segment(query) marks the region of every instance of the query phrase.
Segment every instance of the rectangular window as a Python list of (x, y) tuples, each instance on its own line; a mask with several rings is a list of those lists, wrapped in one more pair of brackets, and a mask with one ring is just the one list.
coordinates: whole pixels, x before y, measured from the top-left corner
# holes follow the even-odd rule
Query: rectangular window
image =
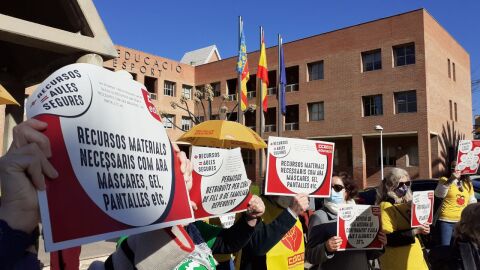
[(456, 81), (456, 75), (455, 64), (456, 63), (452, 62), (452, 69), (453, 81)]
[(164, 84), (164, 95), (167, 96), (175, 96), (175, 87), (176, 83), (175, 82), (167, 81), (165, 79)]
[(165, 128), (172, 128), (174, 127), (175, 119), (175, 115), (167, 114), (168, 115), (163, 115), (162, 120), (163, 124)]
[(457, 104), (455, 101), (454, 106), (454, 115), (456, 123), (458, 121), (457, 118), (458, 120), (457, 115)]
[(378, 70), (382, 68), (381, 54), (381, 50), (377, 48), (377, 50), (366, 52), (362, 52), (362, 54), (363, 72), (369, 71)]
[(137, 74), (135, 73), (128, 72), (132, 75), (133, 80), (137, 81), (135, 80), (137, 80)]
[(394, 47), (395, 66), (400, 66), (412, 64), (415, 64), (415, 47), (414, 43), (410, 43), (412, 44), (407, 44), (399, 45)]
[(395, 101), (395, 105), (396, 113), (404, 113), (417, 112), (417, 107), (416, 92), (417, 91), (413, 90), (411, 91), (407, 91), (394, 93)]
[(324, 120), (324, 102), (318, 102), (314, 103), (309, 103), (308, 106), (308, 111), (309, 121), (315, 121)]
[(363, 102), (364, 116), (367, 116), (382, 115), (383, 113), (382, 95), (373, 95), (371, 96), (366, 96), (362, 97)]
[(246, 149), (242, 149), (241, 152), (243, 160), (245, 165), (251, 165), (255, 164), (255, 151), (253, 150)]
[(451, 78), (451, 62), (449, 58), (448, 61), (448, 77)]
[(220, 85), (221, 87), (220, 82), (214, 82), (216, 83), (211, 83), (213, 94), (214, 97), (219, 97), (221, 94)]
[[(396, 151), (395, 147), (391, 146), (384, 146), (383, 159), (383, 165), (386, 166), (396, 166)], [(380, 159), (380, 155), (378, 155), (377, 158), (377, 166), (380, 166), (381, 164)]]
[(316, 62), (307, 64), (308, 70), (308, 81), (320, 80), (324, 79), (324, 60)]
[(181, 127), (183, 131), (187, 131), (190, 130), (191, 126), (192, 126), (192, 122), (190, 117), (182, 116), (181, 123)]
[(449, 107), (450, 111), (449, 109), (450, 113), (450, 120), (453, 120), (453, 109), (452, 100), (449, 100)]
[(185, 98), (189, 100), (192, 99), (192, 91), (193, 87), (188, 85), (184, 85), (186, 84), (182, 85), (182, 94)]
[(415, 144), (415, 146), (411, 146), (408, 148), (408, 152), (407, 156), (408, 158), (407, 162), (407, 166), (417, 166), (419, 165), (418, 152), (418, 148)]

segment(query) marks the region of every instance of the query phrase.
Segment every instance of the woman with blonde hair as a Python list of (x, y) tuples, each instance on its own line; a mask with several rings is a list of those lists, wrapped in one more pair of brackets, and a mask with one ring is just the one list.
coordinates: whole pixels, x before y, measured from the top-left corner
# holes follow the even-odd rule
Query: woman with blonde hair
[(409, 175), (405, 170), (398, 168), (393, 168), (378, 187), (377, 202), (380, 206), (381, 210), (381, 226), (383, 231), (387, 236), (387, 243), (384, 255), (380, 257), (380, 264), (382, 269), (397, 270), (406, 270), (410, 269), (427, 270), (428, 268), (419, 239), (415, 235), (422, 234), (428, 234), (430, 231), (428, 224), (418, 228), (410, 228), (410, 213), (412, 194), (410, 189), (411, 183)]

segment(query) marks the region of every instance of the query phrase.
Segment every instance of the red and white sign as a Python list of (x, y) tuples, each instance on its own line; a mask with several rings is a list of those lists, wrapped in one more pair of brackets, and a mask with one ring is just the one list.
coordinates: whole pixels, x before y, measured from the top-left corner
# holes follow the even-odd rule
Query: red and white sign
[(457, 163), (455, 170), (458, 171), (463, 175), (476, 174), (479, 165), (480, 159), (480, 140), (460, 140), (458, 144)]
[(309, 194), (312, 197), (329, 197), (331, 189), (331, 178), (333, 165), (334, 143), (310, 140), (276, 137), (270, 136), (268, 143), (268, 151), (265, 194), (270, 195), (293, 195), (301, 193)]
[(154, 106), (149, 102), (148, 93), (143, 85), (120, 74), (90, 64), (73, 64), (61, 68), (48, 77), (29, 98), (26, 107), (28, 118), (34, 118), (49, 123), (45, 133), (50, 140), (53, 154), (50, 161), (59, 173), (58, 179), (46, 181), (47, 187), (46, 192), (39, 192), (39, 198), (46, 250), (53, 251), (83, 244), (152, 230), (192, 221), (193, 215), (189, 204), (188, 193), (177, 159), (165, 130)]
[(428, 225), (432, 224), (433, 217), (434, 203), (434, 190), (428, 191), (421, 191), (413, 192), (412, 204), (411, 205), (411, 227), (419, 227), (424, 224)]
[(378, 239), (378, 233), (380, 230), (380, 206), (345, 204), (339, 206), (337, 218), (337, 234), (342, 240), (342, 244), (338, 250), (359, 250), (382, 249), (383, 245)]
[(230, 149), (199, 147), (192, 147), (191, 159), (193, 166), (193, 184), (190, 193), (191, 200), (196, 203), (198, 209), (194, 213), (196, 219), (202, 219), (208, 217), (215, 217), (220, 216), (226, 213), (235, 213), (247, 210), (249, 200), (252, 196), (249, 191), (251, 181), (248, 179), (242, 157), (240, 148)]

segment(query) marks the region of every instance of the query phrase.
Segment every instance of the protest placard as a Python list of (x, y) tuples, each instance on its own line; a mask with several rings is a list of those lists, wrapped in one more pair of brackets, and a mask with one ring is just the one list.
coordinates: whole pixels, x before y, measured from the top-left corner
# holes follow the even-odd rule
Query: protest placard
[(480, 140), (460, 140), (458, 144), (457, 160), (457, 164), (455, 170), (460, 172), (463, 175), (472, 174), (476, 174), (478, 168), (480, 157)]
[(196, 203), (198, 209), (194, 213), (196, 219), (220, 216), (226, 213), (236, 213), (247, 209), (249, 200), (252, 196), (249, 192), (251, 181), (248, 179), (242, 157), (240, 148), (230, 149), (199, 147), (192, 147), (191, 159), (193, 166), (193, 174), (192, 172), (193, 184), (190, 193), (191, 200)]
[(359, 250), (382, 249), (383, 247), (382, 243), (378, 240), (378, 233), (380, 230), (380, 206), (345, 204), (339, 206), (337, 218), (337, 234), (342, 240), (342, 244), (338, 250)]
[(419, 227), (424, 224), (428, 224), (428, 225), (432, 224), (433, 217), (434, 203), (434, 190), (428, 191), (419, 191), (413, 192), (411, 207), (411, 227)]
[(50, 140), (53, 154), (50, 161), (59, 173), (58, 179), (46, 181), (47, 187), (45, 192), (39, 192), (39, 199), (46, 250), (53, 251), (83, 244), (147, 231), (192, 221), (193, 217), (183, 176), (179, 168), (179, 161), (174, 152), (164, 127), (154, 105), (150, 102), (148, 93), (143, 85), (122, 75), (97, 66), (86, 64), (73, 64), (61, 68), (48, 77), (29, 98), (26, 104), (27, 118), (33, 118), (49, 123), (44, 133)]
[(331, 189), (331, 178), (333, 165), (334, 143), (310, 140), (276, 137), (270, 136), (268, 143), (267, 172), (266, 173), (265, 194), (270, 195), (293, 195), (301, 193), (309, 194), (312, 197), (329, 197)]

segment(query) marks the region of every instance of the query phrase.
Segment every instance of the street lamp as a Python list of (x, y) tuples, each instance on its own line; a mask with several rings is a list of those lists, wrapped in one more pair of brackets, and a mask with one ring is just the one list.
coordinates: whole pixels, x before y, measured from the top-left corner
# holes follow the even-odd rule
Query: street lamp
[(380, 132), (380, 152), (381, 170), (381, 179), (383, 182), (384, 176), (383, 159), (383, 127), (380, 125), (376, 125), (374, 128), (375, 130)]

